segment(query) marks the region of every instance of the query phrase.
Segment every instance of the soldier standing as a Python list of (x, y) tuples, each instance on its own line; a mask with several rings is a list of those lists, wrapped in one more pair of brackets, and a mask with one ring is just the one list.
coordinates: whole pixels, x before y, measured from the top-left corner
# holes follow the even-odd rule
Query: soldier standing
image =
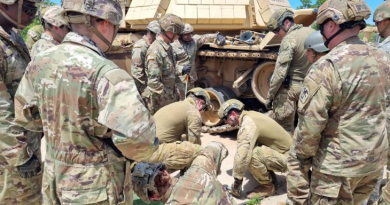
[(143, 94), (143, 96), (147, 104), (149, 111), (153, 114), (157, 112), (162, 107), (177, 101), (178, 97), (175, 91), (175, 80), (176, 76), (175, 71), (175, 61), (170, 43), (174, 42), (182, 31), (184, 26), (181, 18), (173, 14), (167, 14), (158, 21), (162, 32), (157, 37), (157, 38), (152, 44), (147, 51), (146, 64), (147, 86)]
[(158, 140), (155, 136), (155, 125), (154, 121), (144, 105), (131, 76), (125, 71), (116, 66), (112, 61), (106, 59), (103, 52), (108, 51), (114, 39), (122, 19), (122, 10), (119, 2), (115, 0), (62, 0), (63, 15), (73, 31), (68, 33), (61, 44), (45, 51), (40, 52), (28, 66), (15, 98), (16, 120), (27, 129), (34, 131), (43, 130), (47, 145), (42, 193), (45, 204), (132, 204), (130, 162), (126, 158), (137, 160), (147, 160), (158, 148)]
[[(176, 71), (178, 78), (176, 78), (176, 87), (177, 91), (180, 95), (180, 100), (184, 100), (185, 96), (186, 88), (187, 83), (187, 90), (194, 88), (194, 83), (197, 79), (197, 71), (195, 65), (196, 54), (198, 49), (203, 46), (206, 42), (216, 41), (217, 45), (225, 45), (225, 38), (222, 34), (218, 33), (213, 34), (197, 35), (193, 36), (194, 29), (190, 24), (186, 23), (184, 26), (184, 30), (182, 31), (178, 40), (171, 44), (175, 55), (176, 61)], [(186, 77), (187, 73), (189, 75), (189, 79), (186, 84)]]
[[(44, 29), (42, 25), (34, 25), (36, 26), (32, 26), (28, 31), (26, 35), (26, 44), (29, 51), (30, 52), (34, 43), (38, 41), (41, 37), (41, 35), (44, 31)], [(38, 14), (39, 19), (42, 19), (43, 15), (44, 15), (48, 8), (42, 4), (41, 5)]]
[(47, 9), (41, 20), (43, 26), (45, 30), (42, 34), (40, 39), (34, 44), (30, 52), (31, 57), (34, 58), (36, 54), (44, 50), (46, 50), (57, 45), (61, 43), (64, 38), (69, 31), (69, 26), (65, 19), (61, 16), (62, 8), (58, 6), (52, 6)]
[(287, 158), (292, 141), (291, 137), (276, 121), (261, 113), (253, 111), (243, 111), (244, 104), (235, 99), (231, 99), (222, 104), (218, 112), (219, 118), (224, 120), (228, 125), (240, 127), (237, 137), (237, 150), (234, 158), (233, 171), (234, 182), (232, 186), (232, 195), (238, 198), (241, 197), (241, 189), (244, 175), (247, 168), (260, 184), (253, 192), (248, 193), (247, 198), (259, 198), (275, 195), (275, 188), (276, 178), (274, 172), (283, 172), (287, 171)]
[(136, 85), (138, 90), (141, 95), (146, 87), (147, 82), (147, 77), (145, 73), (145, 59), (149, 46), (155, 41), (156, 37), (156, 35), (160, 33), (160, 25), (159, 25), (157, 20), (153, 20), (155, 21), (150, 22), (147, 27), (147, 31), (146, 35), (144, 35), (142, 39), (138, 40), (135, 44), (132, 51), (132, 61), (131, 72), (132, 76), (135, 80)]
[(308, 35), (315, 31), (308, 27), (304, 27), (300, 24), (294, 24), (293, 13), (290, 9), (282, 8), (273, 13), (267, 25), (269, 31), (273, 32), (282, 39), (276, 64), (275, 70), (271, 79), (270, 86), (268, 93), (266, 104), (267, 109), (273, 109), (276, 123), (277, 122), (292, 135), (294, 131), (294, 123), (296, 110), (296, 106), (301, 88), (302, 82), (306, 75), (310, 65), (305, 54), (304, 41)]
[(218, 181), (217, 176), (220, 172), (220, 168), (222, 161), (228, 156), (228, 151), (224, 145), (218, 142), (210, 142), (195, 160), (184, 176), (183, 176), (178, 179), (171, 177), (162, 164), (138, 163), (134, 168), (132, 179), (134, 191), (144, 202), (149, 203), (152, 201), (160, 201), (167, 205), (190, 204), (217, 205), (215, 204), (231, 205), (235, 205), (236, 203), (220, 182)]
[(40, 2), (40, 0), (0, 0), (0, 68), (1, 72), (0, 76), (0, 91), (1, 95), (0, 100), (1, 113), (0, 122), (0, 134), (1, 138), (0, 149), (0, 176), (1, 180), (0, 185), (0, 204), (7, 204), (22, 205), (26, 204), (41, 205), (41, 199), (40, 186), (42, 178), (41, 166), (39, 161), (40, 157), (40, 145), (41, 133), (36, 133), (28, 132), (14, 123), (15, 114), (14, 103), (15, 101), (14, 96), (25, 71), (26, 67), (30, 60), (27, 48), (23, 40), (18, 34), (14, 32), (13, 28), (23, 29), (32, 22), (38, 9), (35, 4)]
[[(209, 110), (211, 105), (210, 97), (206, 91), (201, 88), (192, 88), (187, 94), (187, 98), (183, 101), (176, 102), (166, 106), (162, 108), (153, 116), (156, 122), (156, 134), (159, 139), (160, 143), (167, 143), (179, 141), (188, 141), (195, 144), (202, 144), (200, 139), (201, 135), (202, 121), (201, 112)], [(182, 139), (182, 135), (185, 135), (184, 139)], [(175, 116), (173, 117), (166, 117), (168, 116)]]
[(386, 162), (388, 143), (386, 132), (386, 96), (390, 85), (389, 80), (389, 69), (390, 61), (389, 57), (384, 51), (367, 45), (358, 38), (359, 31), (366, 26), (365, 20), (370, 16), (371, 10), (363, 0), (329, 0), (320, 6), (317, 18), (321, 33), (325, 40), (325, 44), (330, 50), (329, 54), (323, 57), (312, 66), (308, 75), (305, 79), (302, 91), (299, 98), (298, 110), (299, 118), (297, 129), (294, 136), (294, 146), (301, 169), (305, 172), (312, 168), (310, 187), (311, 189), (310, 204), (362, 204), (370, 195)]

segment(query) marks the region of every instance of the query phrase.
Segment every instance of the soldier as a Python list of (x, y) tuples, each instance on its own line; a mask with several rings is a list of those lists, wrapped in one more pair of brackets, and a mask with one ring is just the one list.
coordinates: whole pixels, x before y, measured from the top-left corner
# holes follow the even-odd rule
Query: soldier
[[(200, 136), (201, 138), (202, 121), (201, 112), (209, 110), (211, 105), (210, 97), (206, 91), (201, 88), (192, 88), (187, 94), (187, 98), (183, 101), (176, 102), (166, 106), (160, 109), (154, 116), (156, 123), (156, 134), (159, 139), (160, 143), (167, 143), (179, 141), (188, 141), (195, 144), (201, 144)], [(166, 117), (168, 116), (174, 116), (172, 117)], [(181, 139), (183, 135), (184, 139)]]
[[(295, 149), (290, 149), (289, 158), (288, 156), (287, 163), (288, 171), (286, 177), (287, 185), (287, 204), (294, 205), (306, 205), (308, 204), (310, 188), (310, 173), (308, 172), (303, 174), (299, 167), (299, 163), (296, 157)], [(324, 44), (322, 35), (319, 31), (315, 31), (306, 38), (304, 42), (304, 47), (306, 50), (306, 55), (308, 60), (311, 65), (330, 51)], [(279, 201), (279, 205), (286, 203), (280, 202)]]
[(63, 15), (73, 31), (68, 33), (61, 44), (39, 53), (29, 65), (23, 78), (15, 98), (16, 120), (27, 129), (34, 131), (43, 130), (47, 145), (42, 193), (45, 204), (132, 204), (132, 198), (130, 168), (130, 161), (125, 158), (136, 160), (147, 160), (158, 148), (158, 140), (155, 136), (155, 122), (144, 105), (131, 76), (125, 71), (116, 66), (112, 61), (106, 59), (104, 53), (109, 49), (118, 29), (122, 16), (122, 10), (119, 2), (115, 0), (62, 0)]
[[(29, 51), (31, 51), (33, 44), (39, 40), (41, 36), (41, 35), (44, 31), (44, 29), (42, 25), (34, 25), (36, 26), (32, 26), (27, 32), (26, 39), (26, 44)], [(43, 15), (44, 15), (48, 8), (42, 4), (41, 5), (38, 14), (39, 19), (42, 19)]]
[(274, 184), (276, 179), (274, 171), (281, 172), (287, 171), (287, 157), (292, 141), (291, 136), (277, 123), (272, 119), (261, 113), (253, 111), (243, 111), (244, 104), (235, 99), (231, 99), (222, 104), (218, 112), (219, 118), (224, 120), (228, 125), (240, 127), (237, 137), (237, 150), (234, 158), (233, 171), (234, 182), (232, 186), (232, 195), (238, 198), (241, 197), (241, 189), (243, 178), (247, 169), (248, 169), (260, 185), (253, 191), (247, 194), (247, 198), (262, 197), (271, 196), (275, 194), (275, 188)]
[(14, 103), (14, 96), (25, 71), (26, 67), (30, 60), (27, 48), (22, 38), (12, 28), (23, 29), (32, 22), (38, 9), (35, 4), (40, 2), (40, 0), (23, 0), (19, 1), (13, 0), (0, 0), (0, 68), (1, 72), (0, 77), (0, 104), (1, 110), (0, 125), (0, 134), (1, 138), (0, 149), (0, 179), (0, 204), (24, 205), (25, 204), (40, 205), (41, 201), (40, 186), (42, 178), (41, 166), (39, 161), (40, 157), (40, 135), (37, 133), (28, 132), (21, 127), (14, 123), (15, 114)]
[[(180, 95), (180, 100), (184, 100), (186, 93), (186, 84), (187, 84), (187, 90), (194, 88), (194, 83), (197, 79), (197, 71), (195, 66), (195, 62), (197, 50), (205, 44), (205, 43), (210, 42), (215, 40), (217, 45), (225, 45), (225, 38), (222, 34), (218, 33), (213, 34), (197, 35), (193, 36), (194, 29), (190, 24), (186, 23), (184, 26), (184, 29), (181, 33), (179, 39), (172, 43), (172, 47), (175, 55), (176, 61), (176, 70), (178, 78), (176, 78), (176, 85), (177, 91)], [(186, 82), (186, 77), (187, 73), (189, 76), (189, 80)]]
[(157, 20), (150, 22), (147, 27), (147, 31), (146, 35), (144, 35), (142, 39), (138, 40), (135, 44), (132, 51), (132, 60), (131, 73), (135, 81), (138, 90), (141, 95), (146, 87), (146, 82), (147, 78), (145, 72), (145, 59), (147, 51), (150, 45), (155, 41), (156, 37), (156, 35), (160, 33), (160, 25), (159, 25)]
[(235, 205), (236, 203), (220, 182), (218, 181), (217, 176), (220, 172), (220, 167), (223, 160), (228, 155), (228, 151), (223, 144), (216, 142), (211, 142), (206, 147), (197, 158), (196, 158), (186, 174), (178, 179), (171, 177), (162, 164), (158, 164), (138, 163), (134, 168), (132, 179), (134, 191), (144, 202), (149, 203), (152, 201), (160, 201), (167, 205), (188, 204), (195, 204), (214, 205), (218, 204), (229, 205)]
[(276, 64), (275, 70), (271, 79), (270, 86), (268, 93), (266, 104), (267, 109), (273, 109), (275, 121), (279, 123), (284, 129), (292, 135), (294, 131), (294, 122), (296, 110), (296, 106), (301, 88), (302, 82), (306, 75), (310, 65), (305, 54), (304, 41), (311, 32), (315, 31), (308, 27), (304, 27), (300, 24), (294, 24), (293, 13), (290, 9), (282, 8), (273, 13), (267, 25), (269, 31), (273, 32), (282, 39)]
[(149, 48), (147, 52), (146, 63), (147, 87), (145, 89), (143, 96), (147, 104), (149, 111), (154, 115), (161, 107), (177, 101), (178, 97), (175, 91), (175, 61), (170, 43), (174, 42), (183, 29), (184, 26), (181, 18), (173, 14), (165, 14), (159, 21), (161, 32)]
[(36, 54), (44, 50), (46, 50), (59, 44), (63, 40), (65, 36), (69, 31), (68, 23), (65, 20), (61, 15), (62, 9), (58, 6), (53, 6), (48, 8), (48, 9), (43, 16), (41, 20), (43, 26), (45, 30), (42, 34), (40, 39), (34, 44), (30, 52), (31, 57), (34, 58)]
[(297, 129), (294, 136), (294, 147), (302, 172), (307, 173), (311, 166), (312, 171), (310, 185), (311, 191), (310, 204), (362, 204), (371, 193), (386, 162), (388, 143), (386, 132), (386, 93), (389, 88), (390, 58), (384, 51), (367, 45), (358, 38), (359, 31), (366, 26), (365, 20), (370, 16), (371, 10), (363, 0), (329, 0), (320, 6), (317, 18), (321, 33), (325, 40), (325, 44), (330, 50), (329, 54), (321, 58), (312, 66), (308, 75), (305, 79), (299, 99), (298, 109), (299, 119)]

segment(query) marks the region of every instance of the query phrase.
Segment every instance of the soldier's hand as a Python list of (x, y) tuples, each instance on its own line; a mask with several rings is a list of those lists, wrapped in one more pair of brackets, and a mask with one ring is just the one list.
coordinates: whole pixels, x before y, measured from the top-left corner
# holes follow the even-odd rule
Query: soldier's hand
[(269, 110), (272, 110), (272, 105), (273, 101), (269, 99), (267, 99), (265, 103), (265, 107)]
[(17, 166), (17, 168), (19, 171), (22, 178), (30, 178), (38, 175), (38, 174), (41, 170), (41, 165), (38, 158), (34, 155), (24, 164), (19, 166)]
[(185, 75), (190, 73), (192, 66), (191, 65), (187, 65), (183, 67), (182, 71), (182, 75)]
[(241, 179), (234, 178), (234, 183), (232, 185), (230, 194), (231, 193), (234, 197), (239, 198), (241, 198), (242, 192), (242, 187), (241, 189), (242, 185), (243, 179), (239, 180)]
[(218, 33), (216, 39), (216, 44), (220, 46), (227, 44), (226, 43), (226, 39), (222, 34)]

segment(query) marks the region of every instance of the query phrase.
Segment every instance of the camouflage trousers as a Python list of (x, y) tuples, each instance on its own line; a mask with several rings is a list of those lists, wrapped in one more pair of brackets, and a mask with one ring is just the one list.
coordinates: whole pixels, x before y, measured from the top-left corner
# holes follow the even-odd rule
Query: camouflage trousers
[(267, 184), (272, 182), (272, 178), (269, 173), (269, 171), (280, 172), (285, 172), (287, 169), (287, 156), (288, 152), (283, 154), (276, 151), (270, 148), (265, 146), (260, 146), (262, 147), (257, 147), (253, 150), (252, 155), (251, 161), (249, 164), (249, 171), (257, 181), (261, 184)]
[(311, 178), (311, 191), (310, 204), (315, 205), (320, 205), (324, 204), (329, 205), (334, 205), (338, 204), (345, 205), (360, 205), (369, 197), (371, 193), (374, 189), (381, 171), (379, 170), (366, 176), (358, 177), (342, 177), (325, 174), (319, 172), (315, 170), (313, 170)]
[[(186, 95), (186, 83), (181, 80), (180, 78), (176, 78), (176, 84), (175, 82), (176, 91), (180, 99), (180, 100), (184, 100)], [(187, 85), (187, 93), (190, 89), (194, 88), (194, 83), (188, 82)]]
[(390, 181), (388, 181), (384, 187), (382, 189), (382, 193), (380, 197), (378, 205), (390, 205)]
[(299, 167), (299, 163), (296, 157), (296, 154), (293, 148), (295, 146), (292, 146), (290, 150), (287, 162), (288, 171), (286, 176), (287, 186), (287, 198), (288, 196), (287, 203), (289, 205), (308, 205), (310, 189), (310, 182), (309, 184), (310, 179), (309, 172), (304, 175)]
[(274, 118), (275, 121), (279, 124), (291, 135), (293, 135), (294, 131), (294, 127), (295, 115), (297, 108), (297, 103), (301, 89), (301, 82), (293, 81), (292, 82), (289, 88), (285, 88), (281, 87), (278, 92), (273, 102)]
[(154, 163), (162, 162), (166, 164), (168, 170), (179, 170), (190, 167), (194, 159), (199, 155), (202, 150), (202, 146), (186, 141), (182, 142), (178, 141), (178, 142), (160, 144), (158, 150), (156, 150), (147, 162)]
[(178, 101), (178, 98), (175, 92), (173, 91), (168, 93), (164, 92), (161, 94), (153, 93), (151, 92), (146, 88), (143, 94), (143, 98), (150, 113), (153, 115), (160, 109), (165, 106)]

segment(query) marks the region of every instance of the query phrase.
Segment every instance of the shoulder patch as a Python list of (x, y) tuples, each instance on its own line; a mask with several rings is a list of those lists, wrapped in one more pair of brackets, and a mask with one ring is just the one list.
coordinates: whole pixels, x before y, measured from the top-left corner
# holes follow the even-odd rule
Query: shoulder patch
[(31, 30), (29, 30), (28, 33), (32, 38), (36, 38), (37, 37), (37, 33), (35, 31)]
[(119, 83), (120, 82), (125, 81), (132, 80), (132, 78), (127, 72), (123, 70), (118, 68), (119, 69), (114, 69), (110, 71), (108, 71), (105, 75), (106, 79), (110, 82), (115, 85)]
[(141, 48), (141, 45), (139, 44), (135, 44), (133, 48)]
[(310, 89), (308, 86), (305, 86), (301, 91), (299, 98), (302, 104), (303, 102), (303, 105), (306, 101), (309, 95)]
[(314, 79), (310, 76), (307, 76), (305, 79), (299, 98), (299, 103), (298, 107), (301, 108), (305, 106), (312, 98), (320, 88), (321, 87), (320, 83), (322, 82), (318, 79)]
[(147, 60), (155, 60), (155, 56), (156, 58), (155, 54), (150, 54), (147, 56)]

